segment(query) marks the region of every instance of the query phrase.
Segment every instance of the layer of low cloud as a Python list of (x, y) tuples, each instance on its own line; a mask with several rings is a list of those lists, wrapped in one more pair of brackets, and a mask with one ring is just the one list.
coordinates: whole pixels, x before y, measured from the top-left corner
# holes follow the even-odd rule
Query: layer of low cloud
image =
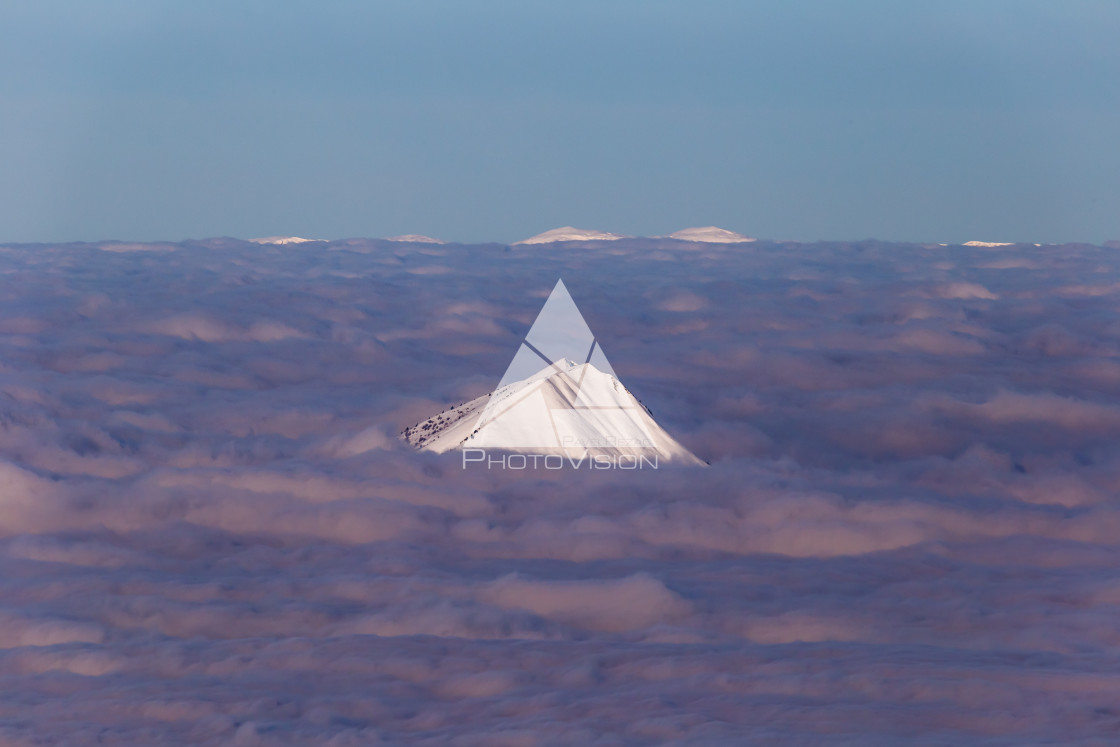
[[(607, 253), (361, 242), (269, 248), (232, 241), (182, 244), (0, 248), (0, 674), (12, 696), (0, 706), (0, 743), (350, 744), (951, 743), (1108, 742), (1120, 728), (1116, 617), (1120, 599), (1120, 291), (1116, 250), (1091, 246), (979, 248), (876, 244), (757, 244), (696, 250), (648, 240), (616, 242)], [(414, 452), (396, 436), (406, 426), (493, 388), (554, 281), (562, 276), (621, 378), (662, 425), (712, 466), (639, 473), (463, 470), (457, 457)]]

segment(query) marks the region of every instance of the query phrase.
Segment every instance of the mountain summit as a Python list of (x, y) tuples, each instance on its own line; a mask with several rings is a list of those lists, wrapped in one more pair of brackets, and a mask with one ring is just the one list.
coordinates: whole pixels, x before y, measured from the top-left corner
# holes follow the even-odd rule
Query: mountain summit
[(754, 242), (756, 239), (731, 231), (713, 226), (706, 226), (683, 229), (669, 235), (669, 238), (685, 241), (711, 243), (737, 243)]
[(591, 241), (614, 240), (626, 238), (630, 238), (629, 236), (594, 230), (580, 229), (569, 226), (553, 229), (521, 241), (514, 242), (513, 246), (522, 245), (541, 244), (572, 241)]
[(247, 240), (253, 243), (265, 245), (283, 245), (307, 243), (322, 241), (322, 239), (310, 239), (292, 236), (269, 236), (271, 237), (254, 238)]
[(444, 244), (446, 243), (445, 241), (425, 235), (415, 234), (407, 234), (398, 236), (386, 237), (384, 240), (388, 241), (406, 243)]
[(584, 457), (649, 457), (661, 461), (695, 465), (705, 464), (656, 424), (648, 410), (621, 384), (562, 281), (558, 281), (494, 392), (459, 405), (404, 431), (404, 439), (418, 448), (442, 453), (455, 449), (493, 449), (510, 453), (557, 455), (578, 459)]

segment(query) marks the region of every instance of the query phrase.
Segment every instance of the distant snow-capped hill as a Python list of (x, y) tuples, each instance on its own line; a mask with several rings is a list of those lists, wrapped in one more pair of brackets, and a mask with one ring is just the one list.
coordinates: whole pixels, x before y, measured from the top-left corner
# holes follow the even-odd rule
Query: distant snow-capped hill
[(1012, 246), (1015, 244), (1008, 242), (989, 242), (972, 240), (964, 243), (963, 246), (980, 247), (995, 247)]
[(418, 243), (441, 244), (445, 244), (445, 241), (424, 235), (414, 234), (407, 234), (391, 237), (387, 237), (385, 240), (389, 241), (407, 243)]
[(713, 226), (706, 226), (683, 229), (669, 235), (669, 238), (685, 241), (715, 243), (743, 243), (756, 241), (756, 239), (731, 231)]
[(250, 242), (260, 244), (278, 245), (306, 243), (310, 242), (325, 241), (322, 239), (310, 239), (292, 236), (285, 237), (283, 236), (274, 236), (270, 237), (256, 238), (249, 239)]
[(514, 243), (513, 245), (525, 245), (575, 241), (592, 241), (615, 240), (626, 238), (630, 238), (629, 236), (594, 230), (580, 229), (568, 226), (548, 231)]

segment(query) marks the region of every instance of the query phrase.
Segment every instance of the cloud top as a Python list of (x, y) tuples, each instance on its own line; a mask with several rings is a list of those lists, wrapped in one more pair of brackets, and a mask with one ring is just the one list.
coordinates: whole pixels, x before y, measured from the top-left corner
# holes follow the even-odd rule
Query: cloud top
[[(721, 245), (625, 238), (580, 251), (512, 252), (506, 247), (349, 240), (298, 248), (220, 241), (105, 249), (99, 245), (7, 247), (0, 310), (0, 672), (15, 697), (0, 709), (0, 742), (266, 744), (734, 743), (1080, 743), (1112, 739), (1120, 683), (1115, 616), (1120, 527), (1120, 292), (1116, 251), (1087, 245), (990, 247), (854, 243)], [(631, 391), (664, 427), (712, 467), (647, 473), (463, 470), (457, 454), (419, 453), (398, 437), (404, 426), (492, 391), (559, 275)]]

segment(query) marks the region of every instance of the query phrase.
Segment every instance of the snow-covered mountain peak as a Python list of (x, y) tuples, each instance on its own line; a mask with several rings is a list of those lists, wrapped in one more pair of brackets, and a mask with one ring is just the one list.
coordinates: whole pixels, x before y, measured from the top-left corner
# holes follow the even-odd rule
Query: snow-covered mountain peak
[(445, 244), (446, 242), (442, 240), (424, 235), (414, 234), (408, 234), (390, 237), (384, 239), (388, 241), (407, 243)]
[(645, 408), (613, 375), (602, 372), (591, 363), (575, 364), (557, 371), (558, 362), (523, 380), (501, 387), (490, 394), (456, 406), (405, 430), (403, 437), (416, 448), (442, 453), (457, 449), (493, 449), (512, 453), (557, 454), (564, 457), (642, 455), (662, 461), (690, 465), (702, 465), (701, 461), (660, 427)]
[(538, 367), (537, 371), (519, 380), (500, 384), (492, 396), (498, 397), (524, 388), (529, 384), (548, 378), (558, 372), (568, 373), (580, 365), (566, 358), (551, 362), (547, 362), (538, 358), (533, 364)]
[(293, 236), (272, 236), (266, 237), (249, 239), (250, 242), (265, 245), (277, 245), (298, 244), (311, 242), (324, 241), (323, 239), (310, 239)]
[(713, 226), (687, 228), (670, 234), (669, 238), (685, 241), (712, 243), (737, 243), (754, 242), (756, 239), (728, 230)]
[(529, 238), (514, 243), (513, 245), (526, 245), (573, 241), (593, 241), (614, 240), (626, 238), (630, 238), (629, 236), (595, 230), (581, 229), (569, 226), (553, 229)]
[(1012, 246), (1015, 244), (1008, 242), (990, 242), (974, 240), (963, 243), (963, 246), (992, 248), (996, 247)]
[(493, 393), (456, 406), (405, 430), (402, 437), (415, 447), (440, 453), (456, 449), (491, 449), (518, 454), (557, 455), (564, 457), (645, 458), (695, 465), (704, 464), (656, 423), (646, 408), (622, 385), (562, 280), (558, 280)]

